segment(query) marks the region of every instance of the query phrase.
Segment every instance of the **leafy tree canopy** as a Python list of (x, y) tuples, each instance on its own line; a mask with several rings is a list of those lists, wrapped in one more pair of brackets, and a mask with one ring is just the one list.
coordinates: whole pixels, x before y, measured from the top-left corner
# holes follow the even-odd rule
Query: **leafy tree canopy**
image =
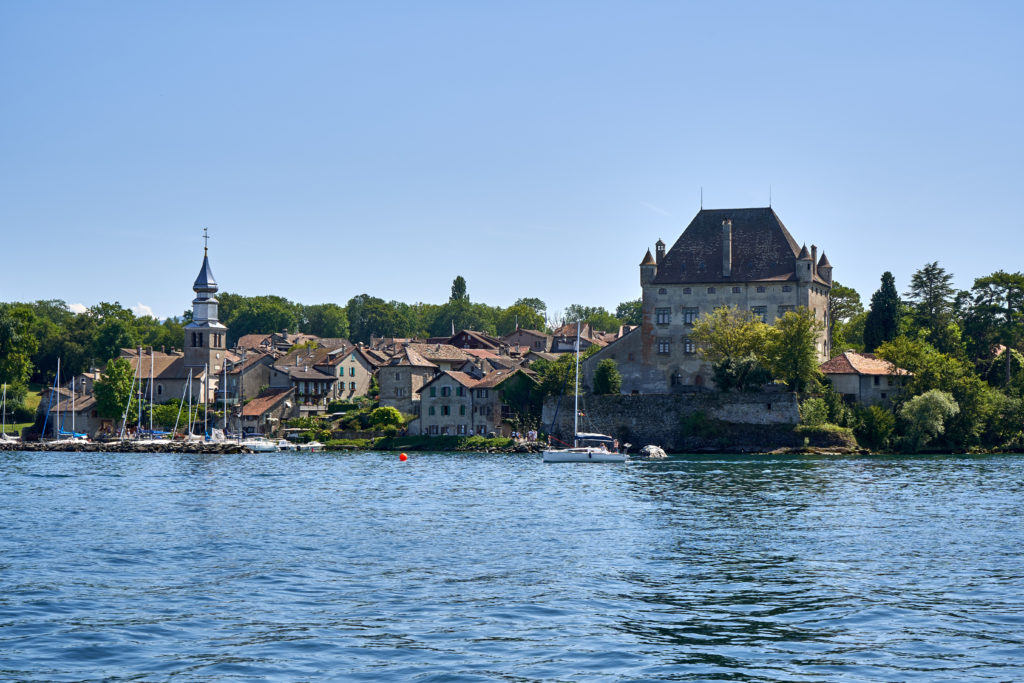
[(621, 376), (613, 359), (607, 358), (600, 361), (595, 370), (593, 381), (593, 393), (598, 394), (616, 394), (620, 393), (622, 380)]
[(718, 308), (697, 318), (693, 325), (690, 336), (697, 346), (702, 357), (712, 363), (718, 363), (727, 359), (733, 360), (752, 356), (760, 361), (765, 360), (765, 347), (768, 340), (774, 333), (773, 329), (750, 311), (731, 306)]

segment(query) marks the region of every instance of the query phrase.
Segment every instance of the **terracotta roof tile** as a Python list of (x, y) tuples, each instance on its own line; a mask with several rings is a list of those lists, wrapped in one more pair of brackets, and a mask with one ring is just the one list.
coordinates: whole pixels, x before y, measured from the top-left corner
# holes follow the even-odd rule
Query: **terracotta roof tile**
[(847, 351), (818, 366), (822, 373), (829, 374), (886, 375), (912, 375), (909, 371), (896, 367), (887, 361), (878, 358), (871, 354), (864, 354), (851, 351)]
[(292, 393), (294, 389), (290, 388), (283, 388), (269, 389), (250, 401), (242, 407), (242, 416), (249, 417), (258, 417), (272, 409)]

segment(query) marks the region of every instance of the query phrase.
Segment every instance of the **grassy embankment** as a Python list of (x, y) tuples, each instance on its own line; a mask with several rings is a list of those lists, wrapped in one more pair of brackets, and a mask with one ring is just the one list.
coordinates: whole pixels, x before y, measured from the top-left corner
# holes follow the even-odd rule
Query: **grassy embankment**
[[(29, 390), (25, 398), (25, 406), (35, 414), (38, 408), (41, 398), (42, 385), (35, 383), (29, 384)], [(27, 422), (23, 423), (7, 424), (6, 433), (16, 436), (20, 436), (22, 428), (31, 426), (34, 422)]]

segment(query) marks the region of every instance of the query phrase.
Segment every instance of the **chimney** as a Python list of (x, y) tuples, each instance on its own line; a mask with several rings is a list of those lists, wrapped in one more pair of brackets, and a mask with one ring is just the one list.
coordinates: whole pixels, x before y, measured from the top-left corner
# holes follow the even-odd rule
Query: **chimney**
[(660, 238), (656, 243), (656, 263), (660, 265), (665, 255), (666, 251), (666, 245)]
[(815, 276), (817, 273), (817, 264), (818, 260), (817, 253), (817, 245), (812, 244), (811, 250), (812, 254), (812, 272)]
[(731, 277), (732, 247), (732, 228), (731, 219), (724, 219), (721, 224), (722, 228), (722, 273), (723, 277)]

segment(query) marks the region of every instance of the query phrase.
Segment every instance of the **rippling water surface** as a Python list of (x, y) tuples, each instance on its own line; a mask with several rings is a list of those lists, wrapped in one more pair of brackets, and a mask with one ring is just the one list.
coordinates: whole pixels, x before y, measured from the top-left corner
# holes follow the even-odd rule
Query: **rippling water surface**
[(542, 465), (536, 456), (414, 455), (405, 464), (388, 454), (229, 456), (0, 453), (0, 679), (263, 680), (267, 679), (446, 680), (1014, 681), (1024, 679), (1024, 457), (878, 459), (691, 457), (623, 465)]

